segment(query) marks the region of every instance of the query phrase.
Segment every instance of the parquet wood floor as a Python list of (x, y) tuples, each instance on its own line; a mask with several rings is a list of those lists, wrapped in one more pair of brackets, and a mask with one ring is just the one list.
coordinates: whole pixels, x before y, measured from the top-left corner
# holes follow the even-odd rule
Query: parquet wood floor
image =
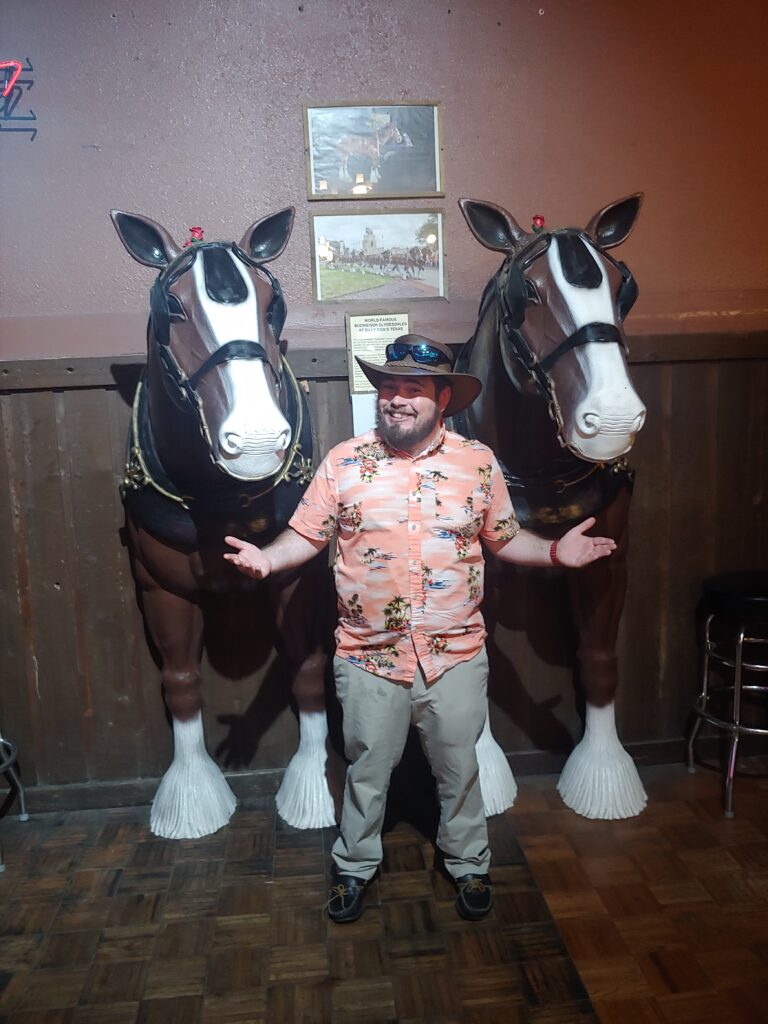
[(768, 760), (748, 759), (735, 787), (735, 819), (723, 817), (718, 772), (701, 767), (691, 776), (680, 765), (646, 769), (643, 774), (650, 801), (645, 812), (634, 820), (592, 823), (564, 809), (550, 777), (526, 780), (510, 818), (530, 867), (592, 1001), (601, 1024), (757, 1024), (768, 1021)]
[(645, 771), (650, 807), (637, 819), (610, 823), (586, 821), (562, 807), (553, 777), (522, 780), (516, 808), (491, 822), (496, 907), (480, 925), (464, 922), (455, 915), (453, 887), (435, 867), (433, 847), (406, 817), (386, 834), (382, 873), (370, 888), (364, 917), (349, 926), (332, 925), (322, 913), (333, 830), (298, 832), (277, 821), (271, 798), (256, 798), (239, 809), (229, 827), (201, 841), (168, 842), (150, 836), (146, 808), (39, 815), (25, 825), (10, 817), (0, 822), (0, 838), (8, 870), (0, 878), (0, 1024), (377, 1024), (382, 1021), (403, 1024), (518, 1024), (757, 1024), (768, 1021), (768, 777), (737, 779), (735, 819), (723, 818), (716, 773), (669, 767)]

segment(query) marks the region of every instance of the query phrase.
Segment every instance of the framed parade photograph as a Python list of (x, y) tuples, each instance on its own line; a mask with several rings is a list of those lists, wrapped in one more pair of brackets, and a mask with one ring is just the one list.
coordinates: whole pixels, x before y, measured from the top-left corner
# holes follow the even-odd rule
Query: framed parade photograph
[(444, 298), (443, 216), (441, 211), (433, 209), (409, 210), (401, 212), (372, 211), (363, 213), (310, 213), (314, 297), (319, 301), (342, 301), (357, 300), (376, 303), (382, 300)]
[(308, 197), (313, 200), (404, 198), (440, 196), (444, 195), (441, 147), (441, 111), (438, 103), (411, 102), (355, 105), (304, 106), (307, 161)]

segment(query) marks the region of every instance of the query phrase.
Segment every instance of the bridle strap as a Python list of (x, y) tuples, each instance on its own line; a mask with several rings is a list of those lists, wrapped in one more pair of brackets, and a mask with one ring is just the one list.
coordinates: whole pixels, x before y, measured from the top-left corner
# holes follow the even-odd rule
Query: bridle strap
[[(513, 351), (523, 365), (534, 377), (543, 393), (551, 398), (553, 388), (547, 374), (563, 354), (591, 342), (606, 343), (615, 343), (626, 350), (626, 344), (621, 333), (615, 325), (596, 322), (584, 325), (567, 338), (543, 359), (538, 360), (520, 330), (524, 317), (519, 311), (511, 312), (506, 298), (505, 291), (500, 284), (500, 279), (504, 271), (512, 260), (511, 256), (508, 263), (502, 267), (495, 277), (495, 290), (499, 322)], [(521, 303), (525, 303), (525, 296), (520, 296)]]
[(215, 367), (234, 359), (241, 358), (250, 360), (259, 359), (268, 365), (272, 371), (277, 383), (280, 384), (280, 376), (271, 363), (263, 346), (257, 342), (246, 340), (234, 340), (223, 345), (210, 355), (205, 361), (184, 383), (194, 391), (202, 378)]
[(584, 325), (568, 338), (564, 340), (561, 344), (538, 363), (539, 368), (546, 374), (562, 355), (571, 350), (589, 343), (613, 343), (623, 346), (623, 339), (615, 325), (606, 323), (592, 322)]

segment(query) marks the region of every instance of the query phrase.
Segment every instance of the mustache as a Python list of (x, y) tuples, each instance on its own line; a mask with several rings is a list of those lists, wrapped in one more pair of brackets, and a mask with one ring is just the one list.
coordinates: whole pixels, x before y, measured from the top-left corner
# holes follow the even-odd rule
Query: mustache
[(415, 410), (409, 406), (393, 406), (389, 404), (384, 407), (384, 413), (406, 413), (412, 415), (416, 415)]

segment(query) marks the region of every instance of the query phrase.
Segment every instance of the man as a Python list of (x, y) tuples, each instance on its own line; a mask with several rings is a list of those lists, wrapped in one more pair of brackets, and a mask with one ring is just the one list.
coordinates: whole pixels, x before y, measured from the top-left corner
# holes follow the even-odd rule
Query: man
[(444, 419), (471, 404), (482, 385), (475, 376), (455, 372), (448, 347), (410, 333), (388, 346), (384, 366), (357, 359), (377, 391), (377, 429), (337, 445), (320, 465), (286, 531), (264, 550), (229, 536), (225, 540), (239, 552), (223, 556), (242, 571), (257, 578), (305, 563), (337, 536), (335, 574), (340, 612), (334, 673), (343, 716), (345, 751), (349, 761), (340, 832), (332, 852), (335, 869), (327, 913), (335, 922), (355, 921), (363, 911), (364, 889), (382, 859), (381, 831), (391, 771), (402, 755), (410, 724), (415, 725), (436, 780), (441, 812), (437, 841), (447, 870), (457, 884), (457, 911), (468, 920), (481, 920), (491, 909), (490, 855), (475, 750), (485, 720), (488, 665), (484, 642), (486, 634), (479, 608), (483, 593), (483, 558), (480, 540), (502, 560), (528, 565), (577, 567), (612, 553), (614, 541), (584, 536), (595, 520), (588, 519), (553, 544), (519, 528), (501, 471), (490, 448), (446, 430)]

